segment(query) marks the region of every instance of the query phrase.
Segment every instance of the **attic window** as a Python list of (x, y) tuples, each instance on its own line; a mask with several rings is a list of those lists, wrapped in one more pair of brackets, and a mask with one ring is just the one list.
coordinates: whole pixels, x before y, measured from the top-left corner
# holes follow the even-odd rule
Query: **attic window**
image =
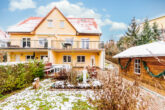
[(135, 59), (134, 62), (134, 70), (135, 74), (140, 74), (141, 72), (141, 68), (140, 70), (141, 66), (140, 67), (141, 62), (140, 64), (141, 60), (139, 59)]
[(64, 21), (60, 21), (60, 28), (64, 28)]
[(53, 20), (50, 19), (46, 21), (48, 21), (48, 27), (53, 27)]

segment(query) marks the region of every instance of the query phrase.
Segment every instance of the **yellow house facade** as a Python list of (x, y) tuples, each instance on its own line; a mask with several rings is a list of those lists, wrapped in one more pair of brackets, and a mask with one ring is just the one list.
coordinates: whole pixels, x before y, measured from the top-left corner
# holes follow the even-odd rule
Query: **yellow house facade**
[[(149, 25), (152, 27), (155, 22), (158, 26), (158, 30), (159, 29), (161, 35), (160, 36), (162, 41), (164, 39), (165, 33), (165, 16), (162, 16), (152, 19), (149, 20)], [(140, 31), (142, 31), (143, 27), (143, 22), (140, 26)]]
[(46, 57), (50, 63), (55, 64), (69, 64), (74, 67), (95, 66), (97, 66), (101, 68), (104, 68), (104, 58), (105, 60), (104, 43), (100, 41), (101, 33), (101, 32), (97, 24), (93, 18), (66, 18), (60, 11), (60, 10), (55, 7), (44, 17), (31, 17), (21, 22), (16, 25), (10, 27), (7, 31), (10, 36), (10, 42), (8, 43), (8, 47), (0, 49), (7, 52), (7, 58), (8, 62), (19, 62), (26, 61), (30, 59), (35, 59), (42, 60)]

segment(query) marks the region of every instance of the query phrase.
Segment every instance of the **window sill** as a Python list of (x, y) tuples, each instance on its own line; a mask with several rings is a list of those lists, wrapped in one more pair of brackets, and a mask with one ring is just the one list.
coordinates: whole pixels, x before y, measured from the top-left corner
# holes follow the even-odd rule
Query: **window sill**
[(135, 73), (134, 71), (134, 74), (140, 76), (142, 74), (140, 73)]

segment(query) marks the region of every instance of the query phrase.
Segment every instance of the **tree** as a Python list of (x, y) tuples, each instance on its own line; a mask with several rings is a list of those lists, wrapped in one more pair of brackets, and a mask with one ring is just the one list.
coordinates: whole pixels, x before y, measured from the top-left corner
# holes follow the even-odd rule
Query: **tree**
[(158, 26), (156, 22), (154, 22), (152, 27), (153, 35), (153, 39), (154, 41), (159, 40), (160, 40), (160, 31), (158, 30)]
[(153, 35), (153, 33), (151, 29), (149, 24), (148, 19), (146, 19), (143, 26), (143, 29), (141, 33), (140, 38), (137, 45), (140, 45), (148, 43), (153, 41), (154, 40), (153, 37), (152, 33)]
[(129, 45), (133, 46), (137, 45), (138, 40), (139, 26), (138, 26), (135, 18), (134, 16), (129, 27), (128, 28), (127, 33), (126, 31), (126, 36), (129, 37), (127, 40), (129, 39), (130, 41), (128, 42), (132, 43)]

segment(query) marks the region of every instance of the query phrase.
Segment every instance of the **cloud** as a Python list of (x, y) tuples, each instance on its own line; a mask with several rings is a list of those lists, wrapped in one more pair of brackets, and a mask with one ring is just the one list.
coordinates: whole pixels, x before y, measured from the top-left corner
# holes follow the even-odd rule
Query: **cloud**
[(41, 6), (36, 9), (36, 12), (38, 16), (43, 16), (47, 14), (52, 8), (56, 6), (56, 7), (60, 9), (65, 16), (69, 17), (73, 17), (90, 18), (95, 18), (100, 27), (105, 26), (109, 26), (110, 30), (122, 30), (127, 28), (127, 25), (121, 22), (118, 22), (112, 21), (109, 19), (110, 15), (109, 14), (107, 18), (106, 14), (105, 16), (97, 12), (97, 10), (85, 7), (83, 3), (82, 2), (74, 3), (76, 4), (72, 3), (71, 3), (67, 0), (59, 0), (61, 1), (53, 2), (52, 2), (44, 6)]
[(112, 22), (112, 27), (111, 25), (110, 30), (126, 30), (128, 26), (124, 23), (120, 22)]
[(12, 11), (14, 11), (18, 9), (19, 10), (23, 10), (31, 8), (36, 8), (36, 2), (35, 2), (32, 0), (10, 0), (9, 6), (9, 10)]
[(119, 38), (123, 37), (125, 35), (123, 34), (117, 34), (116, 37)]

